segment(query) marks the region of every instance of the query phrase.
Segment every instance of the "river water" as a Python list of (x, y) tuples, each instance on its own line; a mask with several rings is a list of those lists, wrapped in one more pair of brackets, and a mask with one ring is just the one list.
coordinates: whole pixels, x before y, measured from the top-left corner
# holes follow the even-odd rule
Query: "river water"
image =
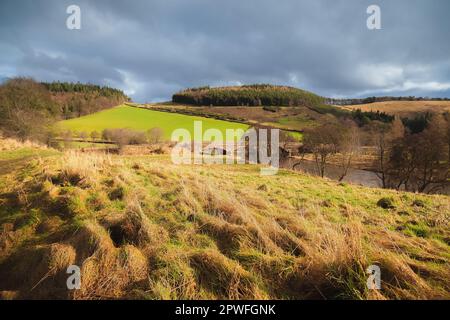
[[(348, 172), (342, 181), (354, 184), (370, 187), (381, 188), (382, 186), (381, 180), (378, 177), (375, 172), (371, 171), (352, 168), (349, 168)], [(280, 162), (280, 168), (292, 169), (293, 165), (297, 163), (301, 163), (296, 166), (295, 170), (300, 171), (314, 175), (319, 175), (316, 165), (314, 161), (302, 160), (293, 158), (289, 158)], [(328, 164), (325, 171), (325, 177), (330, 178), (328, 179), (338, 180), (342, 171), (339, 167), (334, 165)], [(440, 194), (450, 195), (450, 186), (447, 186), (442, 189), (432, 192)]]
[[(375, 173), (371, 171), (349, 168), (348, 172), (342, 181), (354, 184), (357, 184), (370, 187), (381, 187), (381, 182)], [(290, 169), (292, 169), (293, 165), (297, 163), (301, 164), (296, 166), (295, 170), (300, 171), (314, 175), (319, 175), (316, 165), (314, 161), (302, 160), (297, 159), (293, 158), (288, 158), (280, 163), (280, 167)], [(340, 176), (341, 169), (334, 165), (329, 164), (326, 168), (325, 173), (326, 177), (334, 180), (338, 180)]]

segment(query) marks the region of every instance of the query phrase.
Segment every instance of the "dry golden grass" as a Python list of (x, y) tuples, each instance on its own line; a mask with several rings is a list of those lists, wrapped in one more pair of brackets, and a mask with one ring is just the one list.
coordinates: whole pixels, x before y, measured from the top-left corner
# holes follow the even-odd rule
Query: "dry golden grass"
[(428, 112), (441, 113), (450, 111), (450, 101), (387, 101), (383, 102), (378, 102), (367, 104), (357, 105), (343, 106), (342, 108), (349, 110), (353, 110), (360, 109), (363, 111), (376, 111), (385, 112), (389, 114), (400, 115), (404, 116), (419, 112)]
[[(68, 153), (44, 161), (30, 163), (28, 167), (0, 178), (0, 246), (5, 249), (0, 252), (0, 297), (11, 298), (111, 299), (120, 298), (165, 299), (411, 299), (450, 298), (449, 239), (450, 200), (445, 196), (429, 196), (352, 186), (284, 170), (274, 177), (259, 177), (259, 167), (254, 165), (181, 165), (172, 165), (168, 156), (127, 157)], [(73, 291), (65, 289), (65, 268), (74, 262), (82, 269), (82, 289)], [(382, 290), (368, 290), (366, 268), (374, 263), (381, 267)], [(382, 196), (392, 198), (396, 209), (385, 210), (375, 205)], [(424, 206), (413, 206), (414, 200), (421, 200)], [(18, 197), (19, 188), (27, 197)]]
[(48, 149), (48, 147), (44, 145), (34, 142), (28, 140), (24, 141), (20, 141), (16, 139), (10, 138), (2, 138), (1, 133), (0, 134), (0, 151), (9, 151), (21, 149), (25, 148), (42, 149)]

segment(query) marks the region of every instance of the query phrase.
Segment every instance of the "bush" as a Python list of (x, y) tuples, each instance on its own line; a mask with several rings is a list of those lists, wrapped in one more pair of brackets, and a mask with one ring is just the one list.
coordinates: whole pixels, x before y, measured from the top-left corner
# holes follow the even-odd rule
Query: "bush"
[(125, 145), (132, 145), (143, 144), (147, 143), (147, 138), (144, 132), (134, 130), (126, 128), (121, 128), (117, 129), (107, 129), (103, 130), (102, 134), (102, 138), (106, 140), (113, 141), (121, 147)]
[(425, 207), (425, 202), (423, 200), (417, 199), (415, 200), (414, 200), (412, 205), (418, 207)]
[(415, 134), (424, 131), (427, 127), (432, 117), (432, 113), (427, 112), (426, 113), (418, 114), (411, 118), (405, 117), (407, 118), (402, 118), (402, 121), (405, 127), (409, 129), (411, 133)]
[(393, 199), (384, 197), (385, 198), (381, 198), (377, 203), (377, 207), (378, 206), (384, 209), (394, 209), (395, 207)]
[(162, 129), (158, 127), (155, 127), (148, 130), (147, 133), (148, 142), (151, 143), (155, 144), (161, 142), (163, 138), (164, 133)]
[(278, 112), (280, 109), (280, 107), (276, 106), (265, 106), (264, 105), (263, 110), (273, 112)]
[(97, 140), (100, 136), (100, 135), (97, 131), (93, 131), (92, 133), (91, 131), (91, 137), (93, 140)]
[(388, 114), (384, 112), (377, 111), (375, 112), (371, 111), (367, 111), (363, 112), (360, 108), (351, 112), (352, 119), (361, 127), (365, 125), (366, 125), (372, 121), (378, 121), (386, 123), (390, 123), (394, 120), (394, 116)]

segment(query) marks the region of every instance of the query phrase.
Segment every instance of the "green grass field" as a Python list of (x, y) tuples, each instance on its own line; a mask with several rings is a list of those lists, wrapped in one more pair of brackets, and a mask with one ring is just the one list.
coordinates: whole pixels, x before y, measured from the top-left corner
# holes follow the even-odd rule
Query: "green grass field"
[(202, 121), (202, 125), (203, 131), (212, 128), (219, 129), (225, 137), (225, 129), (240, 129), (247, 130), (249, 126), (244, 124), (194, 116), (170, 113), (141, 109), (124, 105), (82, 117), (59, 122), (58, 127), (63, 130), (71, 130), (75, 132), (85, 132), (89, 133), (93, 131), (101, 132), (102, 130), (112, 128), (127, 128), (144, 131), (154, 127), (158, 127), (164, 130), (164, 139), (170, 139), (172, 133), (175, 129), (184, 128), (188, 130), (193, 137), (194, 121)]

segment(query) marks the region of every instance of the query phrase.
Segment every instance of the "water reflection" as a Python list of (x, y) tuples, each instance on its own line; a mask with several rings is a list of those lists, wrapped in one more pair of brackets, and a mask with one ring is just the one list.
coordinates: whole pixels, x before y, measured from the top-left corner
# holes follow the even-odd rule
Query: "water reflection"
[[(344, 177), (343, 181), (348, 183), (357, 184), (370, 187), (381, 187), (381, 182), (375, 173), (371, 171), (349, 168), (347, 175)], [(314, 175), (318, 175), (318, 171), (315, 162), (311, 161), (288, 158), (283, 161), (280, 165), (283, 168), (292, 169), (293, 165), (300, 162), (300, 165), (297, 165), (295, 169), (301, 171)], [(334, 180), (338, 180), (340, 176), (341, 170), (338, 166), (332, 165), (327, 165), (325, 172), (326, 177)]]

